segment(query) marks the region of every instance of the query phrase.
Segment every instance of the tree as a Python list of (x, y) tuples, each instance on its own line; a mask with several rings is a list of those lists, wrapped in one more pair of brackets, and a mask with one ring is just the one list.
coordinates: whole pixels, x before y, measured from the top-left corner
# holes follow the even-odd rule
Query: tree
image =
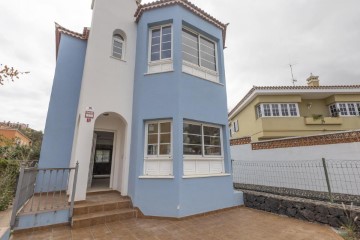
[(13, 80), (15, 79), (19, 79), (19, 75), (31, 73), (28, 71), (24, 72), (20, 72), (20, 71), (12, 67), (8, 67), (7, 65), (2, 66), (4, 65), (0, 64), (0, 85), (4, 85), (4, 81), (7, 80), (15, 81)]

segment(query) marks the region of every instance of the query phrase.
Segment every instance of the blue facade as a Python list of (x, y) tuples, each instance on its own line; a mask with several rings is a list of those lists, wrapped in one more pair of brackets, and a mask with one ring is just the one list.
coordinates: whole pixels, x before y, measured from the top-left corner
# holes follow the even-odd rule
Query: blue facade
[(39, 168), (68, 168), (71, 157), (74, 133), (76, 124), (77, 112), (81, 86), (87, 42), (64, 34), (62, 34), (58, 52), (56, 68), (55, 73), (47, 116), (44, 138), (43, 138), (39, 164)]
[[(223, 176), (196, 178), (183, 178), (183, 120), (197, 121), (222, 126), (222, 139), (226, 174), (231, 172), (227, 124), (227, 107), (224, 64), (222, 31), (218, 28), (182, 7), (176, 5), (144, 12), (138, 24), (137, 49), (134, 92), (132, 135), (129, 187), (129, 194), (132, 198), (134, 205), (140, 208), (145, 215), (175, 217), (181, 217), (238, 205), (234, 201), (234, 194), (232, 186), (232, 179), (231, 175)], [(142, 179), (138, 177), (143, 175), (144, 167), (145, 121), (156, 119), (171, 119), (172, 123), (173, 165), (173, 179)], [(208, 81), (182, 72), (182, 26), (187, 26), (215, 41), (217, 45), (217, 55), (219, 79), (219, 83)], [(149, 27), (164, 23), (172, 23), (173, 33), (173, 71), (154, 74), (146, 74), (148, 65)]]

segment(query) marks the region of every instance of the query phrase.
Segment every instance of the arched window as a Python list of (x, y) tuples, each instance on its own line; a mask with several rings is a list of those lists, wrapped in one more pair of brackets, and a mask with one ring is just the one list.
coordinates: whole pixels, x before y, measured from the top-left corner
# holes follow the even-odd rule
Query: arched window
[(124, 34), (119, 30), (115, 30), (113, 34), (112, 45), (112, 56), (119, 59), (124, 59), (125, 51), (125, 41)]

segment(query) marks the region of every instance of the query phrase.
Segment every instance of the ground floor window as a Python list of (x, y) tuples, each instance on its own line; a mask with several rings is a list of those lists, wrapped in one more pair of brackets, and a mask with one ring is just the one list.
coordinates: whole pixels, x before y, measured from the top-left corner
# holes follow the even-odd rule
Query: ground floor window
[(145, 142), (144, 171), (144, 175), (156, 175), (154, 176), (173, 175), (172, 162), (172, 122), (169, 120), (162, 120), (160, 121), (147, 121), (145, 124)]
[(222, 126), (188, 121), (184, 121), (183, 126), (183, 153), (184, 171), (184, 175), (213, 174), (224, 173), (224, 160), (223, 155), (222, 132)]

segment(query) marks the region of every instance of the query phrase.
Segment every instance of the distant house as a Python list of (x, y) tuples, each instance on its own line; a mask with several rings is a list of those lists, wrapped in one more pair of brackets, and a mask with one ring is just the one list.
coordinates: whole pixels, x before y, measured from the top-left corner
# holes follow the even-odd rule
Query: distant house
[[(14, 140), (16, 144), (24, 146), (30, 146), (31, 144), (31, 140), (18, 130), (17, 129), (7, 128), (0, 128), (0, 136), (2, 136), (10, 140)], [(4, 144), (0, 142), (0, 146)]]
[(318, 76), (310, 76), (307, 80), (309, 86), (271, 86), (253, 87), (248, 93), (230, 112), (228, 116), (231, 138), (232, 139), (250, 136), (252, 141), (299, 136), (303, 136), (357, 129), (360, 129), (360, 85), (320, 86)]

